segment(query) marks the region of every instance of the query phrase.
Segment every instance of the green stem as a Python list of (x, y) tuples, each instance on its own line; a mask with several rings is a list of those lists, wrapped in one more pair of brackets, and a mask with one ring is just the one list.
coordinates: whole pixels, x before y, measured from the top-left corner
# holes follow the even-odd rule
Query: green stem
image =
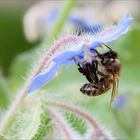
[[(27, 91), (28, 87), (30, 84), (30, 83), (27, 84), (24, 89), (19, 95), (18, 93), (16, 100), (13, 101), (13, 104), (9, 109), (5, 117), (4, 116), (4, 120), (1, 121), (0, 128), (0, 134), (6, 135), (5, 134), (7, 133), (15, 119), (18, 111), (19, 111), (20, 107), (23, 106), (24, 100), (27, 95), (28, 95)], [(70, 12), (75, 5), (76, 1), (77, 0), (67, 0), (66, 4), (63, 9), (60, 15), (56, 24), (53, 29), (51, 35), (50, 33), (50, 38), (55, 37), (57, 38), (61, 32), (67, 18)], [(43, 44), (47, 45), (45, 44), (52, 44), (52, 40), (46, 41), (48, 42), (44, 41)], [(0, 135), (0, 140), (4, 139), (2, 135)], [(39, 69), (38, 67), (37, 69)]]
[(76, 3), (76, 0), (67, 0), (66, 4), (65, 5), (60, 14), (60, 16), (59, 16), (57, 21), (53, 28), (53, 29), (49, 36), (51, 38), (48, 40), (47, 41), (45, 37), (43, 44), (44, 44), (48, 43), (46, 44), (51, 45), (53, 40), (51, 39), (53, 38), (57, 39), (61, 32), (67, 19), (67, 18), (69, 15), (71, 11), (74, 7)]
[[(22, 105), (23, 105), (25, 97), (27, 96), (27, 94), (26, 90), (24, 91), (22, 91), (21, 94), (17, 94), (16, 98), (13, 103), (8, 110), (6, 114), (2, 120), (0, 126), (0, 134), (7, 135), (6, 134), (11, 126), (16, 117), (16, 115)], [(0, 136), (0, 140), (4, 140), (5, 138), (1, 135)]]

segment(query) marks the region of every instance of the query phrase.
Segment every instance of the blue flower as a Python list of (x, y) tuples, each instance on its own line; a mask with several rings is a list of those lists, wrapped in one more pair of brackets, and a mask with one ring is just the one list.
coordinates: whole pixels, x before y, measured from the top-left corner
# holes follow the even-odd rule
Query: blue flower
[(126, 103), (128, 99), (129, 98), (125, 95), (121, 95), (117, 97), (113, 105), (114, 108), (122, 108)]
[(107, 43), (115, 40), (119, 38), (119, 37), (127, 32), (129, 27), (132, 23), (132, 18), (127, 14), (125, 14), (117, 25), (113, 27), (109, 28), (106, 29), (106, 28), (102, 31), (97, 39), (98, 43), (99, 42)]
[(36, 91), (34, 90), (38, 89), (44, 85), (50, 80), (52, 79), (59, 68), (60, 66), (56, 63), (54, 63), (49, 70), (49, 71), (42, 73), (36, 76), (32, 82), (29, 89), (29, 92)]
[(55, 7), (49, 14), (49, 15), (43, 17), (44, 22), (45, 21), (54, 22), (57, 18), (59, 14), (59, 10), (60, 12), (59, 8)]
[(36, 91), (34, 90), (38, 89), (44, 85), (55, 76), (56, 73), (60, 67), (60, 66), (64, 64), (64, 65), (69, 66), (72, 62), (73, 64), (75, 60), (74, 59), (75, 56), (78, 56), (80, 58), (82, 54), (82, 49), (75, 51), (67, 51), (57, 56), (53, 59), (53, 63), (50, 69), (45, 72), (40, 74), (35, 77), (30, 86), (29, 91), (29, 92)]
[[(86, 52), (90, 52), (94, 54), (93, 50), (91, 49), (95, 49), (102, 44), (110, 42), (119, 38), (119, 37), (127, 32), (129, 27), (130, 26), (132, 22), (132, 18), (130, 17), (126, 14), (120, 21), (116, 26), (108, 28), (106, 28), (101, 32), (97, 34), (97, 35), (93, 37), (94, 39), (92, 43), (85, 47), (85, 44), (81, 45), (78, 49), (78, 46), (74, 47), (77, 49), (73, 50), (66, 50), (56, 56), (52, 59), (52, 64), (49, 70), (46, 70), (46, 71), (35, 76), (31, 83), (31, 84), (29, 87), (29, 92), (32, 92), (40, 88), (44, 85), (48, 83), (55, 75), (57, 71), (58, 71), (62, 64), (67, 66), (71, 64), (72, 63), (81, 63), (82, 61), (88, 61), (87, 59), (87, 55), (90, 55)], [(78, 45), (82, 43), (80, 41)], [(88, 50), (90, 51), (87, 51)], [(85, 59), (86, 57), (86, 60)]]
[(81, 19), (75, 16), (71, 15), (70, 15), (68, 19), (68, 21), (72, 24), (74, 24), (77, 28), (86, 33), (91, 33), (95, 34), (99, 32), (103, 29), (103, 26), (101, 24), (97, 23), (90, 23), (89, 21)]
[[(74, 15), (70, 15), (67, 20), (68, 22), (69, 23), (73, 25), (78, 29), (81, 31), (88, 33), (92, 33), (95, 34), (99, 32), (103, 29), (103, 25), (99, 23), (90, 23), (89, 21), (85, 20), (82, 19)], [(46, 22), (52, 22), (56, 21), (59, 15), (60, 11), (61, 10), (57, 7), (55, 8), (51, 11), (49, 15), (43, 17), (43, 20)]]

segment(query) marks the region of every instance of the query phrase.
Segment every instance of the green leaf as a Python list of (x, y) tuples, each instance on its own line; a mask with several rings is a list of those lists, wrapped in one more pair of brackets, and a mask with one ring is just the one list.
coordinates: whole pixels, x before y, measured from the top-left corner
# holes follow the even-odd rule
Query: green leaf
[(46, 133), (48, 132), (47, 129), (49, 129), (50, 125), (50, 120), (47, 114), (46, 115), (46, 110), (43, 109), (41, 104), (39, 103), (38, 102), (37, 106), (33, 107), (29, 106), (29, 108), (27, 108), (18, 113), (18, 114), (15, 121), (14, 122), (11, 128), (8, 132), (7, 137), (10, 137), (11, 140), (20, 139), (38, 140), (42, 140)]

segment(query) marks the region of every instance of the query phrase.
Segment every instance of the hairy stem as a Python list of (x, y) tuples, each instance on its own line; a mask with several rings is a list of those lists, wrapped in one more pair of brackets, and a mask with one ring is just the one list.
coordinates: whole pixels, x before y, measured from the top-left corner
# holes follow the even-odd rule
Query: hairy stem
[(82, 117), (85, 118), (88, 123), (92, 126), (93, 130), (93, 136), (96, 140), (98, 136), (99, 131), (100, 133), (100, 128), (97, 123), (95, 119), (90, 116), (89, 114), (78, 108), (74, 106), (59, 102), (51, 100), (48, 100), (47, 103), (48, 103), (57, 107), (58, 107), (70, 110), (71, 111), (76, 113)]
[[(30, 80), (29, 80), (28, 84), (27, 82), (24, 88), (20, 91), (21, 92), (17, 94), (16, 100), (14, 100), (12, 106), (11, 105), (8, 111), (4, 117), (5, 118), (1, 121), (0, 128), (0, 133), (2, 134), (6, 134), (9, 129), (11, 125), (15, 119), (17, 113), (23, 103), (25, 98), (28, 94), (28, 87), (30, 84)], [(70, 12), (74, 6), (74, 3), (76, 3), (72, 0), (68, 0), (62, 12), (61, 13), (61, 14), (56, 25), (53, 30), (51, 36), (50, 34), (51, 38), (53, 36), (58, 36), (60, 33), (62, 29), (66, 19)], [(36, 68), (35, 72), (32, 72), (36, 74), (43, 66), (43, 62), (41, 65)], [(31, 79), (33, 79), (31, 78), (35, 75), (31, 76), (32, 77), (28, 79)], [(0, 138), (1, 139), (3, 139), (1, 135)]]
[[(78, 37), (73, 35), (74, 36), (68, 36), (63, 38), (55, 43), (50, 49), (43, 57), (39, 62), (38, 67), (35, 69), (26, 83), (26, 85), (22, 91), (18, 94), (17, 95), (17, 96), (7, 113), (2, 122), (0, 128), (0, 132), (5, 132), (8, 126), (12, 123), (14, 118), (15, 118), (16, 113), (20, 107), (22, 105), (23, 105), (24, 98), (25, 98), (27, 94), (28, 96), (28, 88), (34, 76), (35, 76), (39, 73), (40, 73), (44, 66), (45, 64), (45, 66), (49, 66), (50, 60), (50, 55), (53, 55), (57, 49), (58, 49), (63, 45), (66, 43), (74, 42), (72, 43), (79, 41), (79, 38)], [(8, 120), (10, 121), (7, 121)]]
[(92, 117), (86, 112), (82, 110), (81, 109), (71, 105), (64, 103), (52, 100), (49, 100), (46, 102), (54, 106), (69, 110), (76, 113), (77, 114), (82, 117), (91, 125), (92, 129), (92, 139), (97, 140), (98, 140), (100, 136), (102, 136), (104, 140), (108, 140), (110, 139), (107, 134), (103, 132), (98, 124), (94, 118)]
[(72, 137), (70, 133), (68, 128), (64, 122), (64, 121), (60, 115), (55, 111), (48, 109), (47, 110), (47, 111), (50, 115), (52, 118), (54, 122), (58, 127), (66, 140), (72, 140)]
[[(16, 98), (13, 103), (10, 107), (5, 116), (4, 116), (0, 125), (0, 133), (5, 134), (7, 133), (8, 129), (11, 125), (14, 120), (15, 120), (16, 114), (21, 106), (22, 106), (24, 99), (25, 98), (27, 94), (26, 89), (24, 93), (23, 91), (22, 94), (18, 93), (16, 97)], [(0, 139), (2, 139), (2, 136), (0, 136)]]
[(3, 134), (0, 134), (0, 137), (4, 139), (5, 137), (6, 140), (10, 140), (10, 138)]
[(55, 52), (62, 46), (67, 43), (75, 43), (79, 41), (79, 37), (78, 37), (74, 35), (69, 35), (71, 36), (67, 36), (59, 40), (51, 47), (50, 48), (49, 50), (43, 57), (39, 62), (38, 65), (38, 69), (35, 71), (34, 71), (32, 75), (33, 75), (31, 79), (35, 76), (42, 71), (43, 67), (45, 66), (46, 69), (49, 65), (51, 61), (51, 59), (50, 59), (52, 55), (54, 55)]

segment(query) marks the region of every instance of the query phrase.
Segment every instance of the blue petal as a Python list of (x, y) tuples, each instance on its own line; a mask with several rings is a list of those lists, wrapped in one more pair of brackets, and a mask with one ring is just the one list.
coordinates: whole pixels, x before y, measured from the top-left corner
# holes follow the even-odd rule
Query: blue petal
[(72, 63), (74, 62), (74, 57), (81, 54), (82, 49), (81, 49), (77, 51), (68, 51), (63, 53), (59, 55), (53, 59), (54, 63), (50, 69), (48, 70), (50, 71), (47, 71), (36, 76), (33, 80), (29, 88), (29, 93), (34, 91), (40, 88), (46, 84), (50, 80), (54, 77), (56, 73), (62, 64), (66, 64), (64, 65), (68, 66)]
[(68, 18), (68, 21), (76, 26), (84, 31), (84, 32), (91, 33), (95, 34), (99, 32), (103, 29), (103, 26), (101, 24), (97, 23), (91, 23), (86, 20), (80, 19), (79, 17), (72, 15)]
[[(100, 42), (106, 43), (110, 42), (119, 38), (119, 37), (127, 32), (129, 27), (132, 23), (132, 18), (127, 14), (125, 14), (118, 24), (108, 31), (102, 36), (98, 37), (100, 38), (96, 40)], [(102, 35), (102, 32), (101, 33)]]
[(59, 55), (53, 59), (53, 61), (60, 65), (63, 64), (65, 64), (75, 57), (75, 56), (79, 56), (79, 58), (82, 54), (82, 49), (80, 49), (76, 51), (67, 51)]
[(113, 105), (115, 109), (116, 108), (120, 108), (124, 107), (124, 106), (126, 103), (128, 99), (128, 97), (127, 96), (123, 94), (123, 95), (118, 96)]
[(71, 64), (75, 62), (74, 59), (69, 59), (69, 60), (64, 62), (67, 62), (63, 64), (65, 64), (67, 68), (69, 68)]
[[(81, 19), (77, 16), (71, 15), (68, 17), (68, 22), (83, 30), (84, 32), (91, 33), (95, 34), (101, 31), (103, 28), (102, 24), (96, 23), (91, 23), (86, 20)], [(55, 22), (58, 17), (60, 12), (60, 8), (56, 7), (49, 13), (49, 15), (43, 17), (43, 20), (46, 22)]]
[(56, 21), (57, 18), (60, 12), (58, 11), (60, 11), (58, 7), (56, 7), (53, 9), (52, 10), (48, 15), (43, 17), (43, 20), (46, 22), (52, 22)]
[(103, 43), (99, 42), (95, 42), (95, 41), (90, 45), (90, 49), (95, 49)]
[(50, 70), (36, 76), (33, 80), (30, 86), (28, 92), (29, 90), (29, 93), (34, 91), (40, 88), (44, 85), (55, 76), (56, 73), (60, 66), (58, 64), (54, 63), (50, 69), (48, 69)]

